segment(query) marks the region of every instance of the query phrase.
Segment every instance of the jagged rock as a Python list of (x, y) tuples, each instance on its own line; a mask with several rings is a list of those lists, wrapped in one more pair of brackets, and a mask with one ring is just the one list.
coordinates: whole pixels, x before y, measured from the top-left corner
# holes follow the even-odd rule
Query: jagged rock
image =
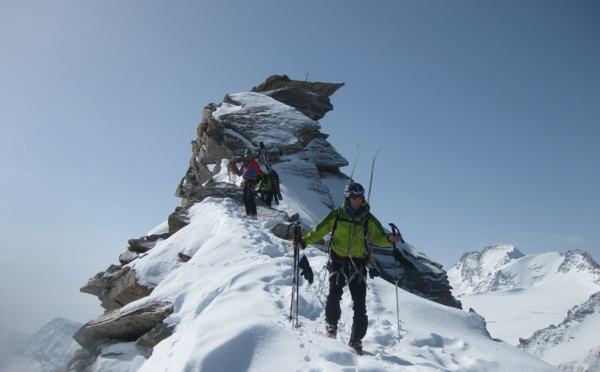
[(269, 77), (262, 83), (258, 86), (252, 88), (251, 92), (266, 92), (286, 88), (297, 88), (306, 90), (315, 94), (328, 97), (334, 94), (337, 90), (345, 85), (345, 83), (326, 83), (318, 82), (298, 81), (292, 80), (286, 75), (273, 75)]
[(411, 250), (398, 247), (398, 253), (394, 254), (395, 251), (389, 248), (382, 248), (374, 245), (373, 248), (375, 261), (383, 279), (393, 284), (396, 282), (395, 273), (396, 258), (398, 262), (398, 286), (411, 293), (438, 303), (455, 308), (462, 309), (462, 303), (452, 295), (452, 290), (446, 273), (439, 264), (430, 260), (424, 255), (410, 247)]
[(151, 293), (150, 289), (137, 283), (135, 276), (135, 271), (129, 268), (118, 265), (112, 265), (104, 272), (99, 273), (88, 281), (84, 286), (80, 288), (81, 292), (95, 295), (101, 300), (101, 306), (107, 310), (118, 309), (131, 302), (147, 296)]
[[(224, 160), (242, 161), (245, 149), (257, 148), (260, 141), (265, 144), (272, 164), (278, 163), (282, 154), (293, 154), (304, 151), (318, 170), (330, 170), (339, 171), (339, 167), (345, 166), (349, 163), (326, 141), (327, 135), (320, 132), (320, 125), (314, 120), (322, 118), (325, 113), (333, 108), (328, 97), (345, 84), (293, 81), (286, 76), (275, 75), (266, 79), (264, 83), (252, 89), (252, 93), (226, 95), (220, 104), (212, 103), (206, 106), (203, 112), (202, 120), (197, 130), (198, 137), (192, 143), (192, 156), (189, 163), (189, 168), (177, 187), (175, 195), (182, 198), (182, 207), (186, 207), (213, 193), (217, 197), (224, 197), (214, 190), (201, 190), (211, 186), (212, 177), (220, 171)], [(273, 127), (273, 131), (264, 132), (264, 127)]]
[(262, 93), (273, 98), (278, 101), (286, 104), (297, 109), (308, 117), (314, 120), (319, 120), (324, 117), (327, 112), (333, 110), (333, 106), (328, 97), (314, 94), (308, 91), (302, 89), (286, 87), (276, 90), (264, 92)]
[(98, 353), (95, 349), (93, 352), (84, 348), (76, 350), (71, 359), (66, 365), (55, 372), (86, 372), (91, 371), (94, 363), (97, 359)]
[(299, 110), (308, 117), (314, 120), (319, 120), (324, 117), (326, 113), (332, 110), (333, 106), (328, 98), (344, 85), (344, 83), (333, 84), (333, 83), (310, 82), (304, 81), (294, 81), (285, 75), (273, 75), (266, 79), (266, 81), (251, 90), (253, 92), (260, 92)]
[(178, 255), (179, 259), (183, 262), (188, 262), (192, 257), (182, 252), (179, 252)]
[(96, 348), (96, 344), (99, 340), (108, 339), (127, 341), (135, 341), (143, 335), (150, 331), (172, 313), (174, 308), (171, 303), (162, 303), (152, 302), (141, 307), (122, 313), (118, 310), (112, 310), (93, 320), (87, 323), (76, 332), (73, 337), (81, 346), (93, 352)]
[(123, 265), (129, 264), (139, 257), (143, 253), (147, 252), (153, 248), (159, 240), (166, 239), (171, 235), (168, 232), (163, 234), (155, 234), (148, 236), (142, 237), (138, 239), (130, 239), (128, 242), (129, 245), (127, 250), (119, 256), (119, 262)]
[(164, 239), (166, 239), (170, 236), (169, 232), (164, 234), (154, 234), (149, 236), (145, 236), (138, 239), (131, 239), (128, 241), (129, 247), (128, 249), (134, 252), (140, 253), (144, 253), (151, 249), (155, 246), (157, 241)]
[(126, 265), (132, 262), (140, 256), (138, 253), (133, 252), (128, 249), (126, 251), (119, 256), (119, 261), (122, 265)]
[[(280, 223), (271, 228), (271, 233), (276, 236), (282, 239), (288, 240), (292, 240), (294, 237), (293, 225), (289, 224), (291, 223), (284, 224), (286, 223)], [(301, 227), (302, 235), (303, 236), (304, 236), (310, 231)]]
[(175, 211), (168, 217), (169, 235), (173, 235), (182, 228), (188, 225), (189, 223), (188, 211), (187, 208), (181, 207), (176, 207)]
[(150, 357), (152, 353), (153, 348), (159, 343), (163, 340), (169, 337), (173, 334), (175, 327), (174, 325), (169, 325), (161, 322), (155, 327), (150, 331), (139, 338), (136, 342), (136, 348), (140, 350), (146, 350), (146, 357)]
[[(313, 138), (322, 137), (319, 123), (311, 119), (292, 107), (277, 101), (265, 95), (257, 93), (243, 93), (239, 94), (230, 94), (225, 97), (224, 101), (213, 114), (212, 121), (222, 128), (225, 134), (225, 138), (231, 138), (243, 146), (233, 153), (241, 157), (245, 148), (251, 146), (257, 148), (260, 142), (264, 143), (267, 148), (277, 148), (285, 153), (295, 153), (301, 151)], [(265, 132), (264, 128), (272, 128), (272, 132)]]
[(321, 171), (325, 170), (336, 171), (341, 167), (347, 166), (349, 163), (344, 157), (340, 155), (330, 143), (321, 138), (315, 138), (307, 145), (304, 151), (306, 151), (309, 158), (317, 167)]

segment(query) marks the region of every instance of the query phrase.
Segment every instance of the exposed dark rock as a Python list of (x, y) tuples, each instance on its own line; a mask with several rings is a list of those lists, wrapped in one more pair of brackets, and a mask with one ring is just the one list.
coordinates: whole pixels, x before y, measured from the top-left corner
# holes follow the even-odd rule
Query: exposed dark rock
[(119, 256), (119, 261), (122, 265), (126, 265), (132, 262), (140, 256), (138, 253), (133, 252), (128, 249), (126, 251)]
[(330, 112), (333, 108), (328, 98), (346, 84), (344, 83), (325, 83), (319, 82), (297, 81), (292, 80), (286, 75), (274, 75), (267, 78), (263, 83), (254, 88), (250, 91), (266, 94), (281, 102), (298, 109), (306, 115), (314, 120), (320, 120), (329, 110)]
[(128, 249), (134, 252), (140, 253), (144, 253), (148, 251), (153, 248), (156, 244), (156, 242), (163, 239), (167, 239), (170, 235), (168, 232), (164, 234), (156, 234), (142, 237), (138, 239), (131, 239), (128, 241), (129, 245)]
[(175, 211), (168, 217), (169, 235), (173, 235), (182, 228), (189, 224), (189, 217), (187, 213), (187, 208), (181, 207), (176, 207)]
[(150, 331), (155, 327), (173, 312), (173, 305), (169, 303), (160, 303), (152, 302), (141, 307), (122, 313), (118, 310), (110, 311), (87, 323), (76, 332), (73, 337), (81, 346), (93, 352), (96, 350), (96, 344), (99, 340), (108, 339), (126, 341), (135, 341), (143, 335)]
[(91, 351), (87, 349), (83, 348), (76, 351), (70, 361), (63, 367), (55, 372), (88, 372), (92, 370), (93, 363), (96, 361), (99, 354), (95, 348)]
[(307, 145), (304, 151), (306, 151), (310, 160), (316, 165), (319, 171), (338, 171), (340, 167), (346, 166), (349, 164), (347, 160), (337, 152), (329, 142), (321, 138), (315, 138)]
[(118, 309), (131, 302), (147, 296), (151, 293), (151, 289), (137, 283), (135, 276), (135, 271), (127, 267), (116, 265), (112, 265), (104, 272), (99, 273), (88, 281), (84, 286), (80, 288), (80, 292), (91, 294), (97, 296), (101, 302), (101, 306), (107, 310)]
[(423, 255), (418, 255), (406, 249), (399, 247), (397, 252), (389, 248), (382, 248), (374, 246), (374, 256), (382, 278), (390, 283), (394, 284), (396, 280), (394, 273), (396, 262), (394, 256), (398, 263), (398, 286), (411, 293), (444, 305), (457, 308), (462, 310), (462, 304), (452, 294), (447, 274), (438, 263), (432, 261)]
[(161, 322), (155, 327), (150, 331), (139, 338), (136, 342), (136, 349), (146, 350), (146, 357), (150, 357), (152, 353), (153, 348), (159, 343), (163, 340), (169, 337), (173, 334), (175, 327), (174, 325), (169, 325)]

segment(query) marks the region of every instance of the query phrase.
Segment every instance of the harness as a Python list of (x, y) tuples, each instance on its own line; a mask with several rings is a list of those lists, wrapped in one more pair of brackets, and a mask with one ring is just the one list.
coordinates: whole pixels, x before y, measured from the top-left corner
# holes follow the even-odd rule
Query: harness
[[(339, 269), (330, 272), (329, 279), (336, 275), (336, 282), (339, 283), (340, 277), (344, 278), (346, 284), (350, 283), (354, 278), (358, 277), (359, 283), (364, 280), (366, 281), (366, 277), (363, 273), (365, 270), (365, 263), (369, 263), (372, 257), (372, 248), (366, 239), (369, 237), (368, 226), (370, 212), (368, 212), (361, 222), (340, 218), (340, 215), (342, 207), (337, 207), (337, 214), (332, 228), (330, 232), (331, 236), (328, 246), (328, 253), (329, 259), (324, 267), (327, 271), (331, 265), (333, 261), (341, 263)], [(359, 263), (356, 263), (350, 253), (354, 248), (353, 246), (348, 252), (348, 257), (342, 257), (333, 251), (331, 247), (338, 221), (346, 222), (354, 224), (362, 227), (364, 232), (364, 242), (366, 250), (366, 259), (361, 259)]]

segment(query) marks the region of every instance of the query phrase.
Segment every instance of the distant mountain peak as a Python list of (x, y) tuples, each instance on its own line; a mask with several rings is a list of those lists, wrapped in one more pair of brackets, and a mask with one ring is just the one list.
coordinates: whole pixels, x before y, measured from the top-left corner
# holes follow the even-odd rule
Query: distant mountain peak
[[(559, 369), (570, 371), (597, 371), (600, 367), (600, 347), (597, 342), (595, 347), (590, 349), (588, 344), (581, 344), (582, 340), (597, 340), (597, 328), (594, 326), (600, 316), (600, 291), (590, 296), (585, 303), (575, 306), (569, 310), (565, 319), (558, 326), (552, 325), (537, 331), (529, 338), (520, 340), (518, 347), (534, 355), (547, 360), (556, 360), (555, 364), (560, 364)], [(571, 359), (566, 362), (559, 359), (558, 355), (567, 355), (571, 355)], [(567, 348), (572, 351), (568, 354), (561, 351)], [(582, 347), (574, 347), (568, 344), (578, 344)], [(572, 253), (582, 256), (581, 251)]]
[(557, 271), (563, 273), (567, 273), (571, 271), (582, 272), (586, 272), (590, 273), (593, 282), (600, 285), (600, 266), (593, 259), (589, 253), (577, 249), (575, 250), (569, 251), (565, 254), (563, 262), (560, 265)]

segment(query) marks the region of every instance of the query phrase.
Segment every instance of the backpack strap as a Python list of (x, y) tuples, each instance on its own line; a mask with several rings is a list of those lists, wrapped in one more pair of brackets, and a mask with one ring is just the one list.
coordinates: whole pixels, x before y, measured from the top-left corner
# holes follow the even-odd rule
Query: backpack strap
[(338, 221), (340, 220), (344, 222), (347, 222), (362, 226), (364, 233), (364, 242), (366, 250), (368, 262), (373, 257), (372, 250), (372, 246), (369, 244), (367, 244), (367, 238), (369, 237), (368, 226), (369, 218), (371, 214), (367, 213), (365, 217), (363, 218), (362, 222), (358, 222), (342, 218), (340, 218), (341, 208), (343, 207), (337, 207), (337, 215), (335, 219), (334, 224), (330, 232), (331, 236), (328, 246), (328, 255), (331, 260), (331, 245), (335, 231), (336, 230)]

